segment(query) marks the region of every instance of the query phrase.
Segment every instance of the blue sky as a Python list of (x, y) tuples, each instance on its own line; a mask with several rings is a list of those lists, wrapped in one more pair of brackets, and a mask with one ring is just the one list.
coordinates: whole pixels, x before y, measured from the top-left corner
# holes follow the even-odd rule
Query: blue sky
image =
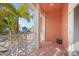
[(26, 22), (28, 21), (22, 18), (19, 18), (19, 24), (21, 24), (21, 26), (27, 26), (25, 27), (34, 26), (34, 19), (33, 21), (32, 18), (30, 22)]
[[(32, 18), (30, 22), (27, 22), (27, 20), (23, 18), (19, 18), (19, 24), (23, 27), (24, 26), (29, 27), (30, 26), (34, 26), (34, 20)], [(19, 6), (19, 3), (15, 3), (13, 4), (16, 8), (17, 10)], [(31, 8), (30, 10), (29, 10), (31, 14), (32, 12)]]

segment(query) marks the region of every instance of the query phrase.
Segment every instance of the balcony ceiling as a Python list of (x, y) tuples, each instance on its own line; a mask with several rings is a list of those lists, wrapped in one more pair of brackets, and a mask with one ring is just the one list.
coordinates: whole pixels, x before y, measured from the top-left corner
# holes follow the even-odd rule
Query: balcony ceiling
[(60, 11), (62, 8), (63, 4), (61, 3), (42, 3), (44, 4), (40, 4), (40, 8), (43, 12), (48, 13), (46, 12), (51, 12)]

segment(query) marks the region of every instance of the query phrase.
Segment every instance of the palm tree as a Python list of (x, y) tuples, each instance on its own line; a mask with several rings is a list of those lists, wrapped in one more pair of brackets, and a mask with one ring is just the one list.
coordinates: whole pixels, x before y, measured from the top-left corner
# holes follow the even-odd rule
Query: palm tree
[[(20, 16), (21, 17), (27, 19), (28, 21), (30, 21), (29, 12), (28, 12), (28, 9), (27, 6), (25, 4), (20, 4), (18, 9), (17, 9), (11, 4), (10, 3), (0, 3), (0, 19), (2, 17), (2, 19), (5, 18), (6, 21), (7, 21), (7, 23), (10, 30), (11, 30), (11, 32), (13, 32), (15, 27), (17, 28), (17, 31), (18, 31), (18, 21)], [(14, 25), (15, 23), (17, 24), (17, 27), (16, 26), (11, 26)], [(1, 22), (2, 20), (0, 20)], [(15, 22), (15, 21), (17, 21)], [(13, 22), (14, 22), (14, 23)], [(17, 23), (16, 22), (17, 22)], [(13, 28), (14, 27), (14, 28)]]
[[(13, 4), (10, 4), (10, 3), (0, 3), (0, 32), (3, 31), (4, 28), (9, 28), (10, 35), (11, 36), (10, 39), (12, 43), (11, 44), (14, 43), (15, 41), (17, 41), (17, 38), (15, 34), (13, 35), (12, 33), (18, 32), (18, 28), (19, 26), (18, 26), (18, 20), (19, 20), (19, 17), (25, 18), (26, 20), (28, 20), (28, 23), (30, 20), (28, 9), (27, 6), (25, 4), (20, 4), (18, 9), (17, 9), (13, 6)], [(5, 24), (3, 25), (3, 24)], [(4, 26), (5, 25), (5, 27)], [(5, 25), (6, 24), (6, 25)]]

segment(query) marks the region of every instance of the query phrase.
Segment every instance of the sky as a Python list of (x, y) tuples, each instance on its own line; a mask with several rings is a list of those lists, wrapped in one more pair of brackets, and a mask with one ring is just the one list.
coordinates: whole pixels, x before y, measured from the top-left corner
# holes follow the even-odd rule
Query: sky
[[(25, 27), (34, 26), (34, 20), (32, 18), (30, 22), (29, 23), (26, 19), (22, 18), (19, 18), (19, 23), (21, 27), (27, 26)], [(19, 3), (15, 3), (13, 4), (16, 8), (17, 10), (19, 6)], [(31, 9), (28, 10), (30, 11), (28, 12), (33, 13)]]

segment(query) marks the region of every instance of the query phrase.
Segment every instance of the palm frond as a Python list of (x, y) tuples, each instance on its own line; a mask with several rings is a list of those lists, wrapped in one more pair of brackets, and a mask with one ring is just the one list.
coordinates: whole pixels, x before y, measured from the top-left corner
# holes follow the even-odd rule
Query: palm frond
[(30, 19), (29, 15), (30, 17), (29, 12), (27, 6), (24, 4), (20, 4), (18, 11), (19, 11), (19, 15), (24, 18), (28, 20), (26, 21), (30, 21)]
[(8, 9), (12, 11), (16, 14), (16, 8), (10, 3), (0, 3), (0, 7), (5, 7), (5, 9)]

